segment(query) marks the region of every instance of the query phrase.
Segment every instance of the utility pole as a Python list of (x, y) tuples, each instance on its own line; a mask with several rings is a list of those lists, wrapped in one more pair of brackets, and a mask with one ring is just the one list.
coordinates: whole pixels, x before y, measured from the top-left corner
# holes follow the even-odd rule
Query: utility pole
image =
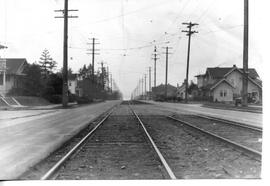
[(64, 3), (64, 10), (55, 10), (55, 12), (62, 12), (63, 14), (63, 16), (55, 16), (55, 18), (64, 18), (64, 32), (63, 51), (63, 75), (62, 94), (62, 103), (63, 107), (67, 107), (68, 105), (68, 18), (78, 18), (78, 16), (69, 16), (68, 13), (70, 11), (79, 11), (77, 10), (69, 10), (68, 7), (68, 0), (65, 0)]
[(172, 47), (166, 47), (166, 54), (165, 52), (166, 56), (166, 60), (165, 75), (165, 100), (167, 100), (167, 88), (168, 80), (167, 82), (168, 78), (168, 55), (172, 53), (169, 53), (169, 49), (172, 49)]
[(151, 59), (154, 59), (154, 87), (156, 87), (156, 63), (157, 59), (160, 59), (156, 57), (158, 56), (157, 52), (157, 49), (155, 45), (154, 50), (154, 54), (153, 52), (154, 57)]
[(112, 78), (112, 74), (110, 74), (110, 77), (111, 81), (110, 79), (111, 87), (111, 94), (113, 92), (112, 87), (112, 80), (113, 82)]
[(107, 81), (106, 86), (109, 87), (109, 66), (107, 66), (107, 68), (106, 72), (107, 70), (106, 75), (106, 83)]
[(147, 87), (146, 89), (147, 85), (146, 87), (147, 84), (146, 77), (147, 79), (146, 75), (147, 76), (145, 73), (145, 100), (146, 100), (147, 94)]
[(190, 51), (190, 49), (191, 35), (199, 32), (195, 31), (192, 31), (192, 27), (197, 25), (199, 24), (190, 22), (188, 23), (182, 23), (183, 25), (187, 25), (188, 30), (182, 30), (182, 32), (186, 32), (188, 37), (188, 46), (187, 61), (186, 77), (185, 82), (185, 103), (189, 102), (188, 101), (188, 83), (189, 67)]
[(143, 83), (144, 79), (143, 77), (141, 80), (142, 92), (142, 100), (144, 95), (143, 91), (143, 87), (144, 81)]
[(151, 67), (149, 67), (149, 99), (151, 99), (151, 94), (152, 90), (151, 85)]
[(140, 90), (141, 92), (140, 87), (140, 80), (141, 82), (140, 78), (137, 86), (138, 88), (138, 94), (137, 92), (138, 98), (139, 100), (140, 94)]
[(86, 53), (92, 55), (92, 81), (95, 82), (94, 78), (95, 80), (94, 74), (95, 76), (95, 55), (99, 55), (100, 54), (95, 52), (100, 50), (98, 49), (96, 49), (95, 46), (97, 44), (101, 44), (96, 42), (97, 39), (95, 38), (90, 39), (92, 40), (92, 43), (87, 43), (88, 45), (92, 45), (92, 48), (91, 48), (87, 50), (92, 52), (90, 53)]
[(243, 76), (242, 80), (243, 84), (242, 89), (242, 106), (245, 107), (247, 106), (248, 102), (248, 51), (249, 29), (249, 2), (248, 0), (244, 0), (244, 28), (243, 52)]
[(101, 72), (102, 86), (103, 91), (105, 87), (104, 86), (104, 69), (103, 65), (104, 67), (104, 62), (101, 62)]

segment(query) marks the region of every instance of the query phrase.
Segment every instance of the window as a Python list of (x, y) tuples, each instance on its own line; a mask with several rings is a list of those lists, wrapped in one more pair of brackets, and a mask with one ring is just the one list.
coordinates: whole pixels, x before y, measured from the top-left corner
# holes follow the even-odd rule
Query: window
[(220, 90), (220, 97), (223, 97), (223, 90)]
[(220, 90), (220, 97), (226, 97), (227, 95), (227, 90), (226, 89), (224, 90)]
[(227, 95), (227, 90), (224, 90), (223, 95), (225, 98)]

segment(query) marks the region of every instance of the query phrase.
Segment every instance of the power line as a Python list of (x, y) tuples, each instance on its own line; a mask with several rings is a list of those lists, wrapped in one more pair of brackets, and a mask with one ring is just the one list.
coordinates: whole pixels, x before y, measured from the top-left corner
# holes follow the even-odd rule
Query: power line
[(158, 4), (148, 6), (143, 8), (128, 12), (124, 14), (121, 13), (120, 15), (110, 17), (103, 19), (98, 20), (90, 23), (91, 24), (96, 24), (104, 22), (111, 21), (111, 20), (121, 18), (123, 16), (127, 16), (132, 14), (136, 14), (136, 13), (150, 9), (152, 10), (155, 7), (161, 6), (162, 4), (166, 4), (169, 2), (166, 0), (164, 1), (160, 2), (162, 3), (156, 3)]
[(218, 0), (212, 0), (210, 4), (201, 15), (201, 17), (200, 15), (196, 21), (199, 22), (203, 16), (205, 16), (209, 10), (217, 1)]
[(210, 31), (206, 32), (201, 32), (200, 35), (207, 35), (212, 33), (221, 32), (225, 30), (228, 30), (233, 29), (238, 27), (242, 27), (245, 25), (240, 24), (242, 25), (238, 25), (227, 27), (223, 27), (217, 30)]

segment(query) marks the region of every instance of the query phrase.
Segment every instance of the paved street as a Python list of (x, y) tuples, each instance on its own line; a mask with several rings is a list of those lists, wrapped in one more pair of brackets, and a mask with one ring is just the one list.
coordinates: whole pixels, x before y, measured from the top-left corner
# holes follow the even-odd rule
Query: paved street
[(198, 113), (211, 116), (220, 118), (230, 120), (260, 127), (262, 127), (263, 120), (263, 116), (262, 114), (246, 112), (229, 110), (216, 109), (201, 107), (201, 104), (189, 104), (173, 103), (157, 102), (151, 101), (147, 101), (147, 102), (170, 109), (171, 111), (178, 112), (178, 111), (183, 112), (189, 112)]
[(77, 132), (92, 120), (119, 102), (120, 101), (108, 101), (100, 103), (76, 108), (65, 109), (47, 110), (8, 111), (0, 111), (0, 155), (1, 153), (0, 160), (0, 179), (14, 179), (28, 168), (47, 156), (49, 154)]

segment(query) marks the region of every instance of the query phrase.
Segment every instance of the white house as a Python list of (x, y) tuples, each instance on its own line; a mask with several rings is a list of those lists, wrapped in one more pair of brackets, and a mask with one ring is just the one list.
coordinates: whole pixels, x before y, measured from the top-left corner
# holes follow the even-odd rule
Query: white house
[[(234, 65), (233, 67), (229, 67), (223, 68), (219, 67), (211, 68), (207, 68), (206, 73), (201, 75), (196, 76), (199, 90), (202, 97), (209, 97), (212, 101), (227, 102), (232, 102), (236, 97), (240, 97), (242, 92), (242, 85), (243, 69), (239, 69)], [(253, 99), (257, 102), (262, 100), (262, 82), (259, 77), (255, 69), (248, 69), (248, 95), (249, 99)]]
[(71, 94), (76, 94), (76, 90), (78, 83), (78, 81), (77, 74), (71, 74), (70, 76), (69, 74), (68, 81), (68, 88)]
[(0, 60), (0, 94), (1, 96), (5, 96), (12, 88), (15, 88), (20, 86), (20, 77), (24, 75), (23, 72), (24, 68), (27, 63), (26, 59), (24, 58), (3, 58), (1, 59)]
[(177, 98), (185, 99), (186, 86), (185, 83), (185, 82), (181, 84), (183, 85), (179, 86), (177, 84)]

